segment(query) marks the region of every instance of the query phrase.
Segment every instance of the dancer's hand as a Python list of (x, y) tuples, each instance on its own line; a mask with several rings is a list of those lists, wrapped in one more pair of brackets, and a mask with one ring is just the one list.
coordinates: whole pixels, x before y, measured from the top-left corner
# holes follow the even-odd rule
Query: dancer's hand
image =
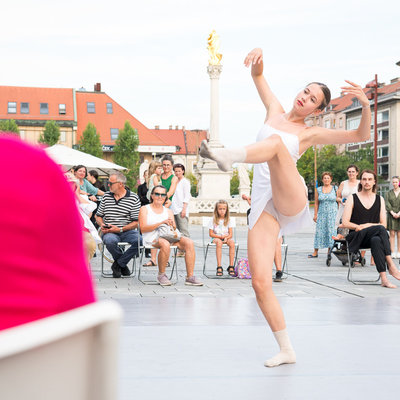
[(247, 67), (248, 67), (253, 64), (260, 64), (263, 60), (263, 56), (262, 49), (260, 48), (256, 48), (249, 52), (244, 61), (244, 65)]
[(345, 86), (340, 88), (347, 94), (351, 94), (355, 96), (360, 102), (362, 106), (369, 106), (370, 104), (368, 99), (363, 90), (361, 86), (354, 83), (348, 80), (344, 81), (351, 85), (352, 86)]

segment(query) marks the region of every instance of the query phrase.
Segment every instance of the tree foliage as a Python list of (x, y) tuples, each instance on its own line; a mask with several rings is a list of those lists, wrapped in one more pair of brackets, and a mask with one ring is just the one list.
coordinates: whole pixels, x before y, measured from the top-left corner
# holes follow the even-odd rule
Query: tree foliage
[(48, 146), (52, 146), (57, 143), (58, 143), (60, 136), (60, 128), (58, 124), (54, 121), (50, 120), (46, 122), (44, 131), (41, 134), (39, 139), (39, 143), (44, 143), (50, 145)]
[(237, 168), (234, 168), (232, 177), (230, 181), (230, 195), (238, 195), (239, 193), (239, 183), (240, 183), (239, 179), (238, 172)]
[[(321, 177), (323, 172), (328, 171), (332, 173), (333, 177), (333, 182), (337, 184), (348, 178), (346, 170), (349, 164), (353, 164), (357, 165), (361, 172), (364, 169), (373, 169), (373, 150), (371, 146), (361, 149), (356, 152), (350, 152), (338, 153), (337, 148), (333, 145), (328, 145), (319, 150), (317, 148), (317, 180), (320, 185), (321, 183)], [(309, 148), (297, 162), (297, 168), (308, 186), (315, 186), (314, 175), (314, 148)]]
[(198, 186), (198, 181), (194, 174), (192, 173), (186, 173), (185, 176), (189, 181), (191, 186), (191, 196), (193, 197), (197, 197), (198, 193), (198, 189), (197, 184)]
[(128, 169), (124, 173), (127, 178), (127, 186), (132, 190), (136, 189), (139, 176), (140, 158), (137, 149), (139, 145), (139, 139), (137, 130), (132, 127), (130, 123), (126, 121), (123, 129), (119, 129), (119, 134), (114, 149), (114, 162)]
[(6, 120), (0, 121), (0, 130), (3, 131), (10, 132), (19, 133), (19, 129), (17, 124), (16, 123), (13, 119), (9, 120)]
[(97, 132), (95, 125), (89, 122), (86, 127), (78, 143), (79, 145), (79, 150), (88, 154), (101, 158), (103, 154), (102, 147), (99, 134)]

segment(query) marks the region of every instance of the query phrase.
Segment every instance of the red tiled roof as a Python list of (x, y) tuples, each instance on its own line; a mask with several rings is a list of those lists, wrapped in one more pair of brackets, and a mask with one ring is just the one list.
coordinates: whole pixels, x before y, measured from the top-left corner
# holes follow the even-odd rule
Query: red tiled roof
[[(332, 111), (336, 112), (341, 111), (352, 105), (354, 97), (355, 96), (351, 94), (347, 94), (338, 98), (332, 99), (330, 103), (333, 107)], [(383, 86), (378, 89), (378, 94), (387, 94), (395, 92), (400, 89), (400, 81), (392, 84), (387, 85)], [(363, 88), (364, 92), (367, 93), (372, 91), (375, 89), (367, 88)]]
[[(74, 120), (73, 99), (73, 89), (55, 88), (18, 87), (14, 86), (0, 86), (0, 119), (47, 120)], [(8, 114), (8, 102), (17, 102), (17, 113)], [(29, 114), (20, 114), (21, 106), (21, 102), (29, 103)], [(40, 103), (48, 103), (48, 114), (40, 114)], [(66, 104), (66, 113), (61, 115), (59, 113), (59, 104)]]
[(151, 131), (158, 137), (169, 145), (174, 146), (179, 146), (179, 150), (174, 154), (186, 154), (186, 149), (184, 137), (182, 129), (152, 129)]
[(207, 131), (203, 130), (186, 130), (186, 140), (188, 152), (188, 154), (197, 154), (197, 152), (200, 146), (202, 140), (208, 139), (207, 138)]
[[(197, 148), (199, 147), (202, 140), (207, 138), (207, 132), (202, 130), (164, 129), (152, 129), (151, 131), (161, 139), (165, 141), (168, 145), (173, 146), (179, 146), (179, 150), (174, 154), (197, 154)], [(186, 136), (186, 144), (185, 141), (185, 134)]]
[[(140, 122), (110, 97), (106, 94), (102, 92), (86, 92), (76, 91), (78, 124), (77, 140), (79, 140), (89, 121), (95, 125), (100, 136), (101, 143), (107, 145), (114, 145), (116, 141), (111, 139), (111, 128), (118, 129), (122, 129), (126, 121), (129, 121), (133, 128), (138, 131), (140, 145), (155, 146), (165, 146), (166, 142), (153, 133), (153, 132)], [(87, 102), (94, 102), (96, 112), (92, 114), (87, 112)], [(113, 107), (113, 114), (107, 114), (107, 103), (112, 103)]]

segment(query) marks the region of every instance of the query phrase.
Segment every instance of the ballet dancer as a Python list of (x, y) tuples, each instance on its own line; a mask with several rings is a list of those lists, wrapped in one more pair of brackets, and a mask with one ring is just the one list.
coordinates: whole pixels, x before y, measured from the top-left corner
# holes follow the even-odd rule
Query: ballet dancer
[(362, 114), (359, 126), (356, 130), (333, 130), (316, 126), (306, 127), (305, 118), (323, 110), (330, 103), (330, 91), (325, 85), (317, 82), (310, 83), (296, 96), (291, 109), (287, 114), (271, 90), (263, 75), (263, 54), (261, 49), (256, 48), (247, 55), (244, 61), (246, 67), (251, 66), (251, 74), (260, 97), (266, 109), (265, 123), (257, 137), (257, 142), (245, 147), (229, 149), (210, 149), (206, 141), (202, 141), (200, 155), (215, 161), (221, 170), (228, 171), (234, 162), (255, 163), (252, 190), (252, 206), (249, 218), (248, 247), (248, 256), (252, 277), (252, 283), (258, 304), (270, 327), (280, 348), (280, 353), (264, 362), (264, 366), (273, 367), (286, 363), (296, 363), (296, 355), (290, 341), (281, 307), (272, 289), (272, 268), (276, 241), (280, 231), (284, 234), (298, 231), (312, 223), (308, 203), (306, 186), (296, 167), (296, 160), (311, 146), (319, 144), (334, 144), (366, 141), (370, 136), (371, 113), (369, 102), (361, 86), (347, 80), (348, 85), (342, 88), (344, 92), (352, 95), (358, 99), (362, 107)]

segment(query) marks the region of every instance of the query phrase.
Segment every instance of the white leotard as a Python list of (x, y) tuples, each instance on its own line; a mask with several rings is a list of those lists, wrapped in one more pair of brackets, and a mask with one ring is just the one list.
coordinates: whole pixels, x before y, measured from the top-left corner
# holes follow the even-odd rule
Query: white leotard
[[(272, 198), (272, 189), (270, 181), (270, 171), (267, 162), (260, 164), (255, 163), (251, 196), (251, 211), (249, 217), (249, 229), (252, 229), (263, 211), (265, 211), (274, 216), (279, 223), (281, 228), (281, 234), (293, 233), (313, 224), (309, 209), (308, 201), (306, 207), (298, 214), (290, 217), (283, 215), (276, 210)], [(297, 134), (288, 133), (274, 128), (266, 123), (261, 129), (257, 136), (257, 142), (265, 139), (274, 134), (276, 134), (280, 136), (295, 164), (300, 157), (299, 152), (299, 142)], [(306, 193), (309, 193), (302, 177)]]

